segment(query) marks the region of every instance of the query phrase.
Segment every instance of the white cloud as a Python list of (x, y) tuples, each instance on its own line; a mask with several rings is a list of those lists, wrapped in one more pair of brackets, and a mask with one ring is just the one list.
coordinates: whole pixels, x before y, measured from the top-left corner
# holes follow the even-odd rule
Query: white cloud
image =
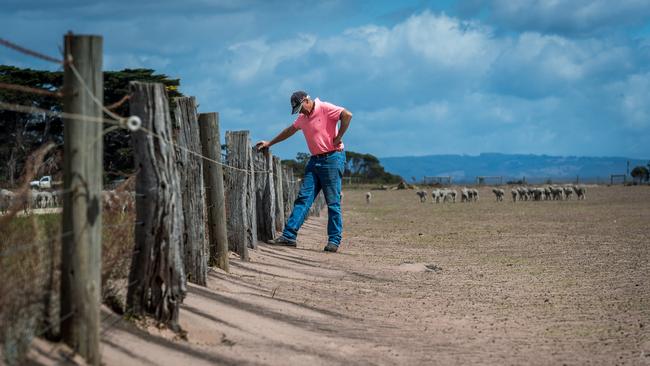
[(315, 36), (307, 34), (301, 34), (295, 39), (291, 39), (270, 43), (263, 38), (242, 42), (236, 43), (228, 47), (228, 51), (231, 53), (233, 61), (229, 70), (235, 80), (241, 82), (249, 81), (261, 75), (271, 72), (281, 63), (285, 61), (295, 59), (305, 55), (313, 46), (316, 40)]

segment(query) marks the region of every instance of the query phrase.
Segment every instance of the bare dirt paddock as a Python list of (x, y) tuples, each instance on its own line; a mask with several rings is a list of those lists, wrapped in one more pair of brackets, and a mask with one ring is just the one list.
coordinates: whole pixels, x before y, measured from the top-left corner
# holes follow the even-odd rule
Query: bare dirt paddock
[[(373, 191), (372, 204), (365, 204), (365, 191), (348, 190), (344, 196), (345, 234), (342, 250), (334, 255), (321, 252), (326, 240), (326, 216), (309, 220), (301, 232), (298, 248), (280, 248), (261, 244), (248, 264), (233, 260), (231, 273), (211, 271), (208, 289), (192, 286), (181, 311), (181, 324), (188, 333), (187, 340), (179, 340), (154, 328), (142, 330), (125, 321), (115, 323), (109, 313), (104, 317), (103, 360), (106, 365), (141, 364), (161, 364), (388, 365), (453, 364), (536, 365), (650, 365), (650, 236), (650, 187), (588, 187), (586, 201), (523, 202), (496, 202), (488, 189), (482, 189), (479, 203), (445, 204), (420, 203), (413, 191)], [(38, 344), (33, 353), (40, 363), (51, 347)]]

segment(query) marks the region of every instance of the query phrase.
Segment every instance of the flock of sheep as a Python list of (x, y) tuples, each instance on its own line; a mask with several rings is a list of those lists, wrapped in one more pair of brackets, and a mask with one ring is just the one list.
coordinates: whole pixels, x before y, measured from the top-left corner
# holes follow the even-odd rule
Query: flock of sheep
[[(441, 189), (435, 189), (431, 191), (432, 202), (437, 203), (444, 203), (449, 202), (454, 203), (457, 201), (458, 193), (455, 189), (450, 189), (445, 188)], [(460, 202), (475, 202), (479, 200), (479, 193), (477, 189), (470, 189), (463, 187), (460, 191)], [(420, 202), (426, 202), (429, 193), (425, 190), (416, 191), (416, 195), (420, 198)]]
[[(512, 202), (521, 201), (561, 200), (570, 200), (574, 192), (578, 200), (584, 200), (586, 196), (586, 188), (582, 185), (574, 185), (571, 184), (563, 186), (558, 186), (528, 187), (520, 186), (511, 188)], [(442, 188), (444, 189), (435, 189), (431, 192), (432, 202), (437, 203), (456, 203), (459, 192), (454, 189)], [(475, 202), (479, 200), (479, 193), (477, 189), (464, 187), (460, 189), (460, 202)], [(505, 189), (499, 188), (491, 188), (494, 194), (497, 202), (503, 201), (506, 193)], [(426, 202), (429, 194), (426, 190), (419, 190), (415, 192), (421, 202)], [(370, 203), (371, 197), (371, 193), (367, 191), (366, 196), (367, 203)]]
[(61, 204), (61, 195), (59, 191), (48, 191), (28, 190), (22, 195), (6, 189), (0, 189), (0, 213), (3, 214), (11, 207), (15, 204), (19, 204), (26, 214), (30, 209), (39, 208), (56, 207)]
[[(30, 210), (62, 206), (62, 196), (61, 191), (29, 190), (22, 194), (5, 189), (0, 189), (0, 214), (6, 213), (9, 208), (17, 204), (22, 209), (25, 214), (29, 214)], [(122, 190), (105, 190), (101, 193), (103, 208), (109, 210), (116, 210), (122, 212), (132, 211), (135, 206), (135, 193)]]
[[(577, 200), (584, 200), (586, 197), (586, 187), (583, 185), (577, 185), (569, 184), (564, 186), (552, 186), (552, 185), (541, 187), (513, 187), (511, 190), (512, 201), (516, 202), (517, 200), (522, 201), (563, 200), (569, 200), (575, 192)], [(497, 201), (502, 201), (505, 194), (503, 189), (495, 188), (491, 191), (495, 194)]]

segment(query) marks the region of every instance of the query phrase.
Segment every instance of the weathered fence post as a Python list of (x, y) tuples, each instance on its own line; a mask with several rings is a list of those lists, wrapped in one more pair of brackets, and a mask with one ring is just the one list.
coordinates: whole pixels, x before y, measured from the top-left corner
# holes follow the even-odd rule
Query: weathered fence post
[(298, 182), (296, 182), (295, 176), (293, 170), (289, 167), (286, 166), (282, 167), (283, 175), (283, 189), (284, 209), (285, 217), (288, 219), (291, 213), (297, 196), (298, 186)]
[(325, 205), (325, 201), (323, 192), (321, 191), (314, 200), (309, 210), (309, 214), (307, 215), (312, 216), (319, 217), (322, 209)]
[(186, 284), (180, 248), (184, 223), (182, 214), (180, 181), (173, 148), (170, 144), (172, 138), (171, 123), (166, 92), (162, 84), (154, 83), (131, 82), (130, 114), (142, 118), (142, 129), (132, 134), (136, 171), (136, 212), (135, 245), (129, 278), (129, 285), (127, 297), (127, 310), (136, 315), (146, 312), (152, 314), (160, 321), (168, 324), (171, 329), (178, 330), (178, 318), (180, 305), (186, 293)]
[(275, 203), (275, 191), (273, 175), (273, 162), (271, 152), (267, 149), (258, 152), (254, 146), (252, 149), (253, 163), (253, 167), (255, 171), (255, 184), (256, 204), (255, 208), (257, 220), (257, 229), (258, 239), (265, 242), (275, 237), (275, 218), (276, 214)]
[(248, 131), (227, 131), (225, 139), (227, 147), (227, 164), (230, 166), (226, 181), (226, 211), (228, 215), (228, 241), (230, 249), (238, 253), (242, 260), (249, 260), (247, 247), (255, 248), (257, 243), (257, 227), (255, 209), (255, 204), (254, 180), (251, 144)]
[[(102, 124), (67, 118), (64, 121), (64, 182), (62, 236), (61, 292), (61, 331), (64, 342), (86, 359), (89, 364), (99, 365), (101, 360), (99, 345), (101, 285), (101, 233), (102, 223), (101, 204), (103, 147), (102, 136)], [(63, 111), (93, 118), (102, 118), (102, 108), (92, 100), (91, 93), (99, 100), (103, 100), (102, 50), (103, 39), (99, 36), (84, 36), (68, 34), (64, 37), (66, 63), (64, 67), (64, 94)], [(73, 66), (78, 72), (78, 76), (72, 71)], [(85, 89), (84, 84), (90, 89)]]
[(274, 180), (275, 196), (275, 231), (280, 232), (283, 230), (285, 222), (284, 205), (283, 182), (283, 174), (280, 157), (273, 156), (273, 171), (272, 175)]
[(201, 154), (201, 146), (196, 109), (195, 97), (182, 97), (174, 99), (176, 105), (174, 111), (175, 129), (177, 129), (176, 142), (180, 148), (176, 148), (176, 155), (182, 193), (182, 204), (184, 223), (182, 250), (185, 273), (188, 281), (204, 286), (207, 282), (207, 262), (208, 254), (204, 223), (205, 219), (205, 211), (203, 183), (203, 169), (202, 158), (195, 154)]
[(208, 158), (203, 160), (205, 189), (207, 202), (208, 216), (209, 242), (209, 264), (217, 266), (225, 271), (229, 271), (228, 254), (228, 244), (223, 173), (222, 165), (214, 162), (221, 162), (221, 149), (218, 113), (201, 113), (198, 117), (202, 150), (202, 154)]

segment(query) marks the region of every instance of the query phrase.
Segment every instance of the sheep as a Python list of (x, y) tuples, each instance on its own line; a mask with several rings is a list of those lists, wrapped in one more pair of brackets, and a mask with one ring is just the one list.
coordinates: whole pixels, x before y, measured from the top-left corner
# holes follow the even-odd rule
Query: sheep
[(519, 195), (519, 199), (522, 200), (527, 201), (529, 197), (528, 194), (528, 189), (525, 187), (519, 187), (517, 188)]
[(517, 188), (512, 187), (514, 188), (511, 189), (512, 201), (515, 202), (517, 201), (518, 192)]
[(586, 187), (582, 185), (576, 185), (578, 186), (574, 186), (573, 188), (577, 196), (577, 199), (580, 200), (584, 200), (586, 197)]
[(52, 193), (47, 191), (42, 191), (38, 193), (38, 197), (37, 199), (39, 208), (44, 208), (51, 207), (54, 205), (54, 201)]
[(497, 188), (493, 188), (492, 190), (495, 195), (496, 199), (497, 202), (502, 201), (503, 201), (503, 196), (505, 195), (505, 191), (503, 189)]
[(432, 198), (432, 202), (435, 203), (439, 203), (442, 196), (441, 194), (441, 190), (439, 189), (435, 189), (431, 191)]
[(474, 194), (472, 193), (471, 193), (466, 189), (468, 188), (463, 187), (461, 190), (461, 202), (469, 202), (470, 200), (470, 195)]
[(477, 189), (470, 189), (470, 191), (472, 194), (473, 201), (477, 202), (479, 199), (479, 193)]
[(540, 188), (535, 188), (531, 190), (533, 200), (538, 201), (542, 200), (544, 195), (544, 190)]
[(563, 198), (563, 191), (561, 188), (553, 186), (549, 186), (549, 189), (551, 193), (553, 201), (554, 200), (562, 200)]
[(416, 194), (417, 195), (419, 196), (420, 200), (421, 203), (426, 202), (427, 191), (417, 191)]
[(545, 199), (547, 200), (551, 200), (552, 196), (551, 191), (549, 186), (545, 186), (547, 187), (544, 187)]
[(0, 189), (0, 214), (4, 214), (10, 208), (13, 203), (15, 199), (15, 195), (16, 194), (11, 191), (4, 189)]
[(569, 185), (566, 186), (562, 188), (564, 192), (565, 198), (567, 200), (569, 200), (573, 192), (573, 186)]
[(445, 188), (441, 190), (440, 197), (442, 202), (454, 201), (455, 203), (455, 196), (456, 192), (450, 189)]
[(455, 203), (456, 202), (457, 192), (456, 190), (451, 190), (450, 189), (449, 194), (451, 197), (453, 203)]
[(369, 204), (370, 204), (372, 197), (372, 196), (371, 192), (367, 192), (365, 193), (366, 203)]

